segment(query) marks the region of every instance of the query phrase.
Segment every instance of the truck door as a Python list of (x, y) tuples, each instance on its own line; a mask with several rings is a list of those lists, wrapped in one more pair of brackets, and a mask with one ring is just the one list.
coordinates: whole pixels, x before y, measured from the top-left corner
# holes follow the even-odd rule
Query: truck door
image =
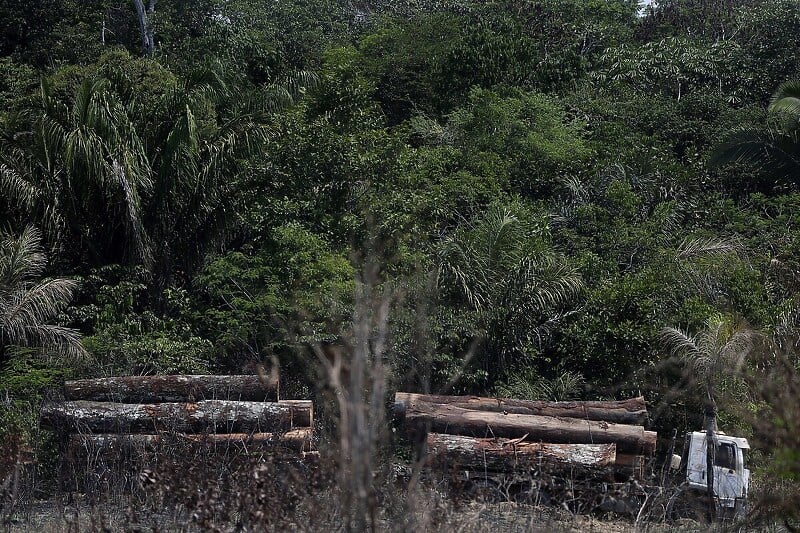
[(714, 467), (714, 487), (716, 495), (720, 498), (720, 503), (724, 506), (733, 506), (736, 499), (744, 497), (744, 481), (741, 473), (742, 468), (738, 466), (737, 455), (737, 447), (734, 442), (717, 442), (715, 454)]

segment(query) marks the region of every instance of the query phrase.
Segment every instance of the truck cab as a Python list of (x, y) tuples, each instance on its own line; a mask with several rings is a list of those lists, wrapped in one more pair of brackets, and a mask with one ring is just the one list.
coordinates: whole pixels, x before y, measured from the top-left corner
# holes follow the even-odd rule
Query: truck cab
[[(718, 510), (727, 515), (738, 516), (745, 512), (750, 480), (750, 471), (745, 467), (746, 453), (750, 448), (748, 441), (744, 438), (729, 436), (717, 431), (713, 436), (714, 444), (713, 488)], [(707, 434), (703, 431), (687, 432), (683, 455), (680, 464), (681, 473), (690, 489), (705, 492), (707, 488), (707, 448), (706, 444)]]

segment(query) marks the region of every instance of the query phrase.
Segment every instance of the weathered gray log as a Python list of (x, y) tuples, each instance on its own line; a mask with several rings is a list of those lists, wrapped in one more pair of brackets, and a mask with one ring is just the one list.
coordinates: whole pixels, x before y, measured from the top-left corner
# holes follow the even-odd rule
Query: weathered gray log
[(582, 467), (601, 468), (614, 464), (616, 455), (616, 444), (563, 444), (528, 442), (515, 439), (493, 438), (479, 438), (433, 433), (427, 435), (427, 445), (429, 460), (432, 464), (452, 466), (472, 470), (487, 470), (497, 472), (505, 472), (534, 469), (555, 465), (578, 465)]
[(657, 433), (646, 431), (641, 426), (617, 424), (600, 421), (593, 421), (570, 418), (478, 411), (447, 405), (420, 403), (406, 407), (405, 418), (406, 427), (412, 435), (418, 437), (430, 431), (476, 437), (484, 437), (525, 438), (525, 440), (553, 443), (596, 444), (614, 443), (618, 452), (651, 455), (655, 452)]
[(562, 417), (611, 422), (623, 424), (643, 425), (647, 418), (646, 404), (643, 396), (620, 401), (587, 401), (553, 402), (481, 397), (475, 396), (455, 396), (429, 395), (399, 392), (395, 394), (394, 416), (401, 420), (407, 408), (422, 403), (441, 405), (450, 405), (471, 410), (506, 413)]
[(279, 392), (279, 383), (277, 379), (269, 379), (262, 381), (257, 375), (163, 375), (161, 376), (124, 376), (66, 381), (64, 385), (64, 395), (67, 400), (108, 401), (126, 403), (188, 402), (204, 400), (277, 401)]
[(48, 427), (69, 432), (122, 433), (156, 433), (165, 431), (206, 433), (278, 432), (300, 427), (310, 427), (313, 421), (311, 402), (298, 403), (245, 402), (221, 400), (207, 400), (192, 403), (129, 404), (105, 402), (77, 401), (44, 404), (41, 416), (42, 424)]
[(259, 450), (275, 447), (279, 447), (299, 451), (312, 451), (312, 428), (300, 428), (281, 433), (242, 433), (201, 435), (176, 433), (172, 434), (74, 434), (69, 437), (69, 448), (75, 456), (89, 456), (95, 453), (116, 453), (124, 451), (150, 452), (155, 450), (192, 445), (203, 445), (215, 448), (233, 448), (239, 450)]

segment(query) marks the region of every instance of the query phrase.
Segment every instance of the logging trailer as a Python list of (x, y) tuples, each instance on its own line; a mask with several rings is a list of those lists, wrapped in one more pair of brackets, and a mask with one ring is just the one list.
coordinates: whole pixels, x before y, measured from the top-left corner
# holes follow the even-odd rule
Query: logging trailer
[(409, 437), (420, 446), (431, 479), (446, 484), (471, 497), (561, 505), (575, 512), (605, 511), (663, 518), (742, 518), (746, 512), (750, 473), (746, 466), (747, 440), (717, 432), (712, 435), (713, 499), (708, 499), (707, 472), (707, 434), (703, 431), (686, 432), (682, 455), (675, 455), (675, 435), (663, 461), (656, 461), (656, 432), (645, 431), (646, 410), (644, 398), (604, 402), (549, 402), (458, 396), (442, 396), (396, 393), (393, 418), (404, 426)]

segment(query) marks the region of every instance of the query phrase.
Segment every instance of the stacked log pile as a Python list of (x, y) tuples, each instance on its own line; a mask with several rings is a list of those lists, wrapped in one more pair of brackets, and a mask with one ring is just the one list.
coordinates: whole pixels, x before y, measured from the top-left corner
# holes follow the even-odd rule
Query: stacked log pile
[(657, 433), (644, 429), (647, 413), (644, 398), (640, 397), (622, 401), (551, 402), (488, 398), (469, 396), (444, 396), (403, 393), (395, 394), (394, 419), (404, 425), (409, 435), (416, 441), (425, 442), (430, 463), (439, 466), (500, 472), (562, 467), (566, 465), (586, 469), (608, 469), (634, 477), (641, 477), (645, 458), (655, 453)]
[(64, 386), (65, 401), (47, 403), (42, 407), (41, 424), (63, 434), (72, 454), (76, 457), (123, 450), (149, 451), (168, 444), (203, 445), (215, 449), (260, 450), (277, 447), (306, 453), (312, 449), (313, 408), (311, 400), (279, 400), (279, 381), (263, 380), (254, 375), (211, 376), (201, 375), (173, 375), (169, 376), (129, 376), (67, 381)]

